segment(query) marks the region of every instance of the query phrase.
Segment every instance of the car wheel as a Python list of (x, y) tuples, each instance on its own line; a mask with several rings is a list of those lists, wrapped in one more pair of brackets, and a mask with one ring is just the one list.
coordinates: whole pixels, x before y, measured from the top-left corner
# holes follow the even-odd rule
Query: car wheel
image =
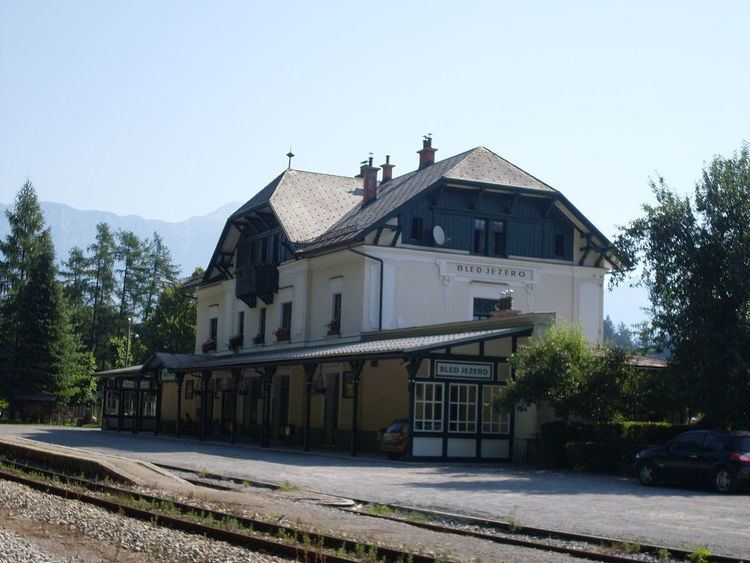
[(730, 493), (736, 490), (737, 484), (734, 472), (730, 468), (722, 467), (715, 472), (713, 481), (715, 490), (720, 493)]
[(645, 461), (640, 463), (638, 467), (638, 476), (639, 480), (643, 485), (647, 486), (651, 486), (656, 485), (658, 481), (657, 476), (657, 469), (653, 462), (649, 461)]

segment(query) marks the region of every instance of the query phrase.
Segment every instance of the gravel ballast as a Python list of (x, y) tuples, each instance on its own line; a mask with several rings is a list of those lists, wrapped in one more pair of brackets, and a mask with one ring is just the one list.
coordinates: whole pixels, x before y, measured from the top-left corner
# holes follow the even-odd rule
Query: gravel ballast
[(0, 553), (0, 561), (5, 562), (30, 563), (52, 563), (56, 561), (54, 558), (50, 557), (34, 544), (13, 531), (0, 527), (0, 545), (3, 549)]
[[(107, 556), (110, 560), (132, 560), (127, 554), (142, 554), (136, 560), (180, 561), (188, 562), (222, 561), (245, 562), (275, 562), (283, 559), (253, 552), (221, 542), (182, 532), (154, 526), (147, 523), (111, 513), (77, 501), (64, 499), (36, 491), (20, 484), (0, 480), (0, 505), (14, 518), (63, 526), (86, 538), (92, 539), (107, 546), (109, 552)], [(10, 549), (4, 549), (0, 556), (0, 561), (33, 561), (37, 563), (45, 563), (50, 561), (86, 560), (90, 558), (69, 553), (64, 557), (42, 553), (32, 540), (28, 540), (9, 530), (0, 528), (0, 545), (6, 546), (6, 534)]]

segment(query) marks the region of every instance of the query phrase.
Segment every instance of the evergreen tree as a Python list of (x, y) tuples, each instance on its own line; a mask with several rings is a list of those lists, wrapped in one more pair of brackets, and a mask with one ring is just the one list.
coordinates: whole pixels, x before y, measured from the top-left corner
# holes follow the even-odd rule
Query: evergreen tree
[(88, 261), (83, 251), (78, 247), (74, 247), (70, 252), (67, 261), (63, 262), (60, 274), (63, 284), (63, 291), (68, 304), (71, 329), (80, 335), (90, 334), (91, 326), (91, 310), (88, 304), (88, 300), (91, 293)]
[(99, 223), (96, 227), (97, 231), (95, 242), (87, 248), (90, 254), (88, 262), (89, 290), (90, 294), (88, 300), (91, 305), (91, 329), (89, 341), (89, 348), (94, 354), (99, 364), (103, 366), (103, 360), (100, 353), (100, 348), (103, 341), (103, 333), (112, 320), (113, 314), (112, 306), (115, 287), (115, 276), (114, 271), (116, 247), (114, 238), (109, 227), (106, 223)]
[(70, 305), (75, 308), (84, 306), (89, 292), (88, 262), (82, 249), (78, 247), (73, 247), (69, 253), (68, 260), (63, 263), (63, 268), (60, 272), (60, 276), (63, 281), (65, 295)]
[(146, 248), (144, 242), (133, 231), (119, 231), (117, 235), (117, 257), (120, 262), (120, 268), (116, 271), (120, 275), (119, 286), (119, 310), (120, 322), (124, 324), (128, 317), (139, 317), (143, 309), (143, 302), (144, 290), (147, 283)]
[(38, 238), (38, 251), (27, 272), (27, 281), (20, 290), (17, 299), (17, 345), (13, 356), (12, 379), (14, 393), (52, 393), (56, 391), (56, 383), (63, 369), (65, 349), (64, 342), (65, 321), (63, 296), (60, 285), (56, 278), (54, 250), (48, 229)]
[(147, 320), (150, 316), (161, 289), (165, 283), (171, 282), (175, 280), (179, 274), (179, 270), (173, 262), (170, 250), (164, 243), (160, 235), (154, 231), (152, 240), (149, 245), (147, 254), (148, 268), (142, 316), (143, 320)]
[(0, 313), (2, 317), (2, 339), (10, 356), (17, 343), (17, 297), (26, 282), (32, 262), (37, 252), (38, 241), (44, 227), (44, 218), (33, 183), (27, 180), (16, 195), (14, 209), (5, 211), (11, 231), (4, 241), (0, 241), (0, 251), (4, 255), (0, 265)]
[(0, 294), (6, 302), (14, 299), (19, 292), (25, 281), (36, 252), (37, 243), (44, 228), (44, 218), (34, 186), (28, 179), (16, 195), (14, 209), (5, 211), (9, 223), (10, 233), (4, 241), (0, 241), (0, 251), (3, 255), (3, 259), (0, 263)]

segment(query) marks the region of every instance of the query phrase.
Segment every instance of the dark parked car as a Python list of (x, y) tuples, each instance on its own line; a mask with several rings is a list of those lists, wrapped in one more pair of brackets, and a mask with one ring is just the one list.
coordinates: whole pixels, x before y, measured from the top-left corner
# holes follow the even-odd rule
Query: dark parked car
[(636, 455), (636, 467), (638, 476), (641, 483), (648, 486), (666, 482), (703, 485), (709, 485), (719, 492), (728, 493), (750, 483), (750, 432), (734, 432), (697, 430), (683, 433), (675, 437), (666, 445), (645, 450)]
[(392, 421), (383, 434), (381, 444), (381, 450), (386, 453), (389, 459), (397, 459), (405, 455), (408, 442), (408, 429), (409, 425), (407, 419), (397, 419)]

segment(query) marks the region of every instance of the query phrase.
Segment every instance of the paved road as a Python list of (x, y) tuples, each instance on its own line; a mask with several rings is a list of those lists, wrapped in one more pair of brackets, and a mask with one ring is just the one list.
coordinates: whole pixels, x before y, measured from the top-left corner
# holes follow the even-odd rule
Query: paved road
[(672, 488), (646, 489), (632, 479), (544, 470), (508, 465), (476, 465), (391, 462), (261, 449), (253, 446), (233, 446), (162, 437), (63, 427), (12, 425), (2, 424), (0, 434), (11, 434), (51, 443), (144, 460), (210, 471), (245, 479), (272, 482), (288, 481), (305, 489), (379, 502), (390, 502), (502, 519), (512, 515), (521, 524), (597, 534), (637, 541), (665, 544), (677, 547), (708, 546), (713, 553), (750, 557), (750, 494), (723, 496), (707, 491)]

